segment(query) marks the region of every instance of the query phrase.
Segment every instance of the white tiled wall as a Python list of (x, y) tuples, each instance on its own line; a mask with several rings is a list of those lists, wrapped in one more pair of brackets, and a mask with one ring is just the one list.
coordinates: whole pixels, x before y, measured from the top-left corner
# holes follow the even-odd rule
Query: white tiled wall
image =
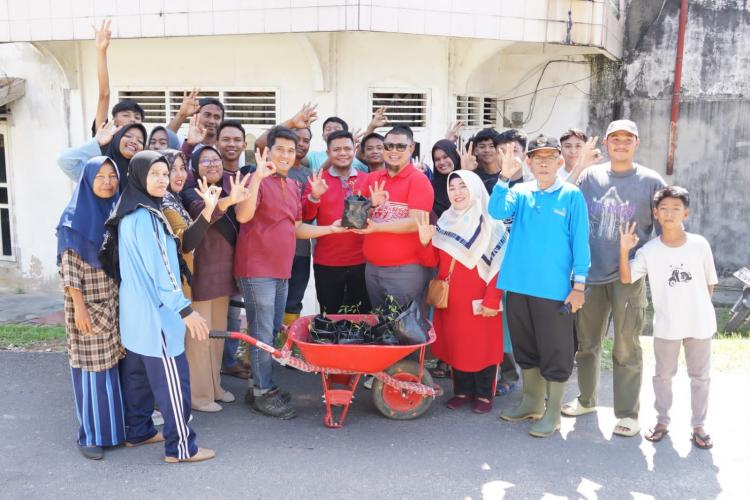
[[(576, 44), (603, 46), (618, 57), (622, 46), (623, 19), (617, 19), (607, 0), (289, 0), (0, 0), (0, 42), (11, 41), (78, 39), (93, 39), (91, 24), (111, 17), (114, 36), (119, 38), (295, 32), (359, 30), (537, 42), (564, 43), (568, 37)], [(574, 22), (569, 34), (567, 24), (569, 18)]]

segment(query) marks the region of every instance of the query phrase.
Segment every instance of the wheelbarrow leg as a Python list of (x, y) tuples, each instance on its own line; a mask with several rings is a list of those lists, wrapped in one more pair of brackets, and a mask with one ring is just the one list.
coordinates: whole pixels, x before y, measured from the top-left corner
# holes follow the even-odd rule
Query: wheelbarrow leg
[[(324, 418), (324, 424), (330, 428), (342, 428), (357, 385), (362, 374), (331, 374), (321, 373), (322, 383), (324, 391), (324, 400), (326, 408), (326, 414)], [(334, 420), (333, 407), (342, 407), (338, 420)]]

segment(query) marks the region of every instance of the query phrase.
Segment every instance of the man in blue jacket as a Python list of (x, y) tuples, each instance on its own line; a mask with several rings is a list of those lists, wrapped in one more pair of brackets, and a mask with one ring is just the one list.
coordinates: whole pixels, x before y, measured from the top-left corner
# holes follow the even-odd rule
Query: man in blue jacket
[(508, 187), (509, 181), (523, 166), (511, 146), (501, 152), (502, 166), (498, 181), (493, 190), (489, 204), (489, 215), (501, 220), (514, 216), (513, 228), (500, 272), (497, 286), (507, 293), (507, 316), (516, 359), (523, 371), (523, 399), (518, 407), (501, 413), (500, 418), (510, 421), (540, 419), (531, 426), (530, 435), (537, 437), (551, 436), (559, 429), (562, 400), (566, 382), (572, 373), (575, 350), (574, 331), (574, 314), (584, 305), (584, 289), (590, 263), (588, 216), (585, 200), (579, 189), (558, 179), (556, 171), (564, 165), (559, 142), (556, 138), (541, 135), (528, 143), (526, 162), (534, 176), (534, 180)]

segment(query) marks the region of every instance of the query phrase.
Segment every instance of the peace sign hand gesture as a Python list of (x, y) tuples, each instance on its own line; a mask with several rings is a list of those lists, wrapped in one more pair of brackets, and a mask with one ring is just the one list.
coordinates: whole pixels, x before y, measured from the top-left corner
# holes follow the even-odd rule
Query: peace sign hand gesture
[(102, 21), (99, 28), (97, 30), (96, 25), (92, 24), (95, 34), (95, 46), (98, 51), (106, 51), (109, 46), (112, 34), (112, 32), (110, 29), (111, 19), (107, 19)]
[(639, 237), (635, 234), (636, 222), (634, 222), (627, 224), (620, 224), (620, 249), (628, 252), (637, 245), (639, 241)]
[(599, 162), (603, 157), (600, 150), (596, 146), (598, 140), (598, 136), (594, 136), (589, 138), (586, 142), (583, 148), (583, 153), (581, 156), (579, 161), (582, 168), (586, 168)]
[(370, 196), (373, 207), (376, 207), (388, 201), (389, 199), (389, 193), (384, 189), (385, 183), (385, 179), (379, 183), (376, 181), (373, 186), (370, 186)]
[(116, 127), (113, 120), (112, 122), (105, 122), (101, 124), (94, 138), (100, 146), (104, 146), (110, 143), (115, 135), (123, 126)]
[(461, 156), (461, 164), (460, 168), (463, 170), (475, 171), (478, 167), (478, 164), (476, 158), (473, 153), (473, 142), (469, 144), (468, 148)]
[(268, 159), (268, 149), (264, 148), (262, 154), (259, 148), (256, 148), (256, 152), (255, 154), (257, 165), (254, 175), (254, 177), (257, 177), (260, 181), (276, 173), (276, 167), (270, 159)]
[(518, 173), (522, 168), (523, 164), (521, 158), (515, 155), (514, 146), (513, 141), (500, 148), (498, 148), (499, 158), (501, 162), (501, 169), (500, 174), (503, 178), (510, 179)]
[(311, 194), (312, 198), (319, 199), (324, 195), (328, 188), (328, 186), (323, 176), (322, 171), (317, 172), (313, 172), (310, 178), (308, 178), (308, 182), (311, 187)]
[(436, 233), (436, 226), (430, 224), (429, 217), (429, 213), (425, 212), (416, 217), (416, 221), (418, 229), (418, 233), (420, 241), (423, 246), (427, 246), (430, 242)]
[(458, 120), (451, 124), (446, 133), (445, 138), (453, 142), (455, 142), (458, 140), (460, 131), (465, 125), (464, 121)]

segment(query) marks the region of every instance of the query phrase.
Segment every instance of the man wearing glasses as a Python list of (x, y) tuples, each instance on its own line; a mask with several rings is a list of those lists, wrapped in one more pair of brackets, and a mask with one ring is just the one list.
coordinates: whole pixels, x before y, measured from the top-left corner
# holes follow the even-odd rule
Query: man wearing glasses
[(383, 144), (386, 169), (370, 173), (367, 187), (373, 191), (387, 191), (386, 201), (375, 207), (366, 229), (354, 231), (365, 235), (363, 249), (366, 262), (365, 274), (369, 298), (373, 308), (382, 307), (388, 294), (393, 296), (399, 304), (404, 306), (415, 300), (422, 301), (428, 277), (428, 270), (420, 264), (420, 244), (417, 232), (417, 219), (431, 211), (434, 199), (434, 193), (429, 179), (414, 166), (411, 160), (415, 148), (412, 130), (405, 126), (395, 126), (385, 135)]
[(502, 168), (489, 202), (489, 214), (498, 220), (515, 217), (497, 286), (507, 294), (507, 313), (514, 354), (523, 374), (523, 396), (519, 407), (501, 412), (501, 419), (511, 421), (538, 419), (529, 430), (532, 437), (552, 436), (560, 427), (560, 411), (566, 382), (572, 373), (574, 356), (574, 314), (584, 305), (584, 288), (590, 263), (588, 240), (588, 217), (585, 201), (580, 189), (557, 178), (557, 172), (564, 164), (559, 143), (556, 138), (541, 135), (528, 143), (526, 162), (535, 180), (508, 187), (509, 182), (523, 167), (511, 143), (501, 152)]
[(619, 279), (619, 246), (620, 228), (635, 222), (639, 243), (630, 253), (631, 260), (637, 250), (650, 239), (654, 227), (653, 208), (654, 194), (666, 184), (658, 173), (634, 162), (634, 156), (640, 143), (636, 124), (629, 120), (615, 120), (609, 124), (604, 142), (610, 161), (587, 168), (579, 177), (578, 184), (586, 200), (591, 225), (590, 240), (592, 263), (588, 281), (589, 288), (588, 305), (578, 316), (576, 321), (578, 348), (576, 355), (579, 397), (562, 407), (565, 416), (576, 417), (596, 410), (602, 338), (606, 335), (611, 315), (614, 328), (613, 367), (615, 416), (619, 419), (614, 429), (613, 434), (628, 437), (638, 434), (639, 397), (642, 377), (642, 356), (639, 340), (644, 321), (646, 300), (644, 279), (631, 284), (622, 284)]

